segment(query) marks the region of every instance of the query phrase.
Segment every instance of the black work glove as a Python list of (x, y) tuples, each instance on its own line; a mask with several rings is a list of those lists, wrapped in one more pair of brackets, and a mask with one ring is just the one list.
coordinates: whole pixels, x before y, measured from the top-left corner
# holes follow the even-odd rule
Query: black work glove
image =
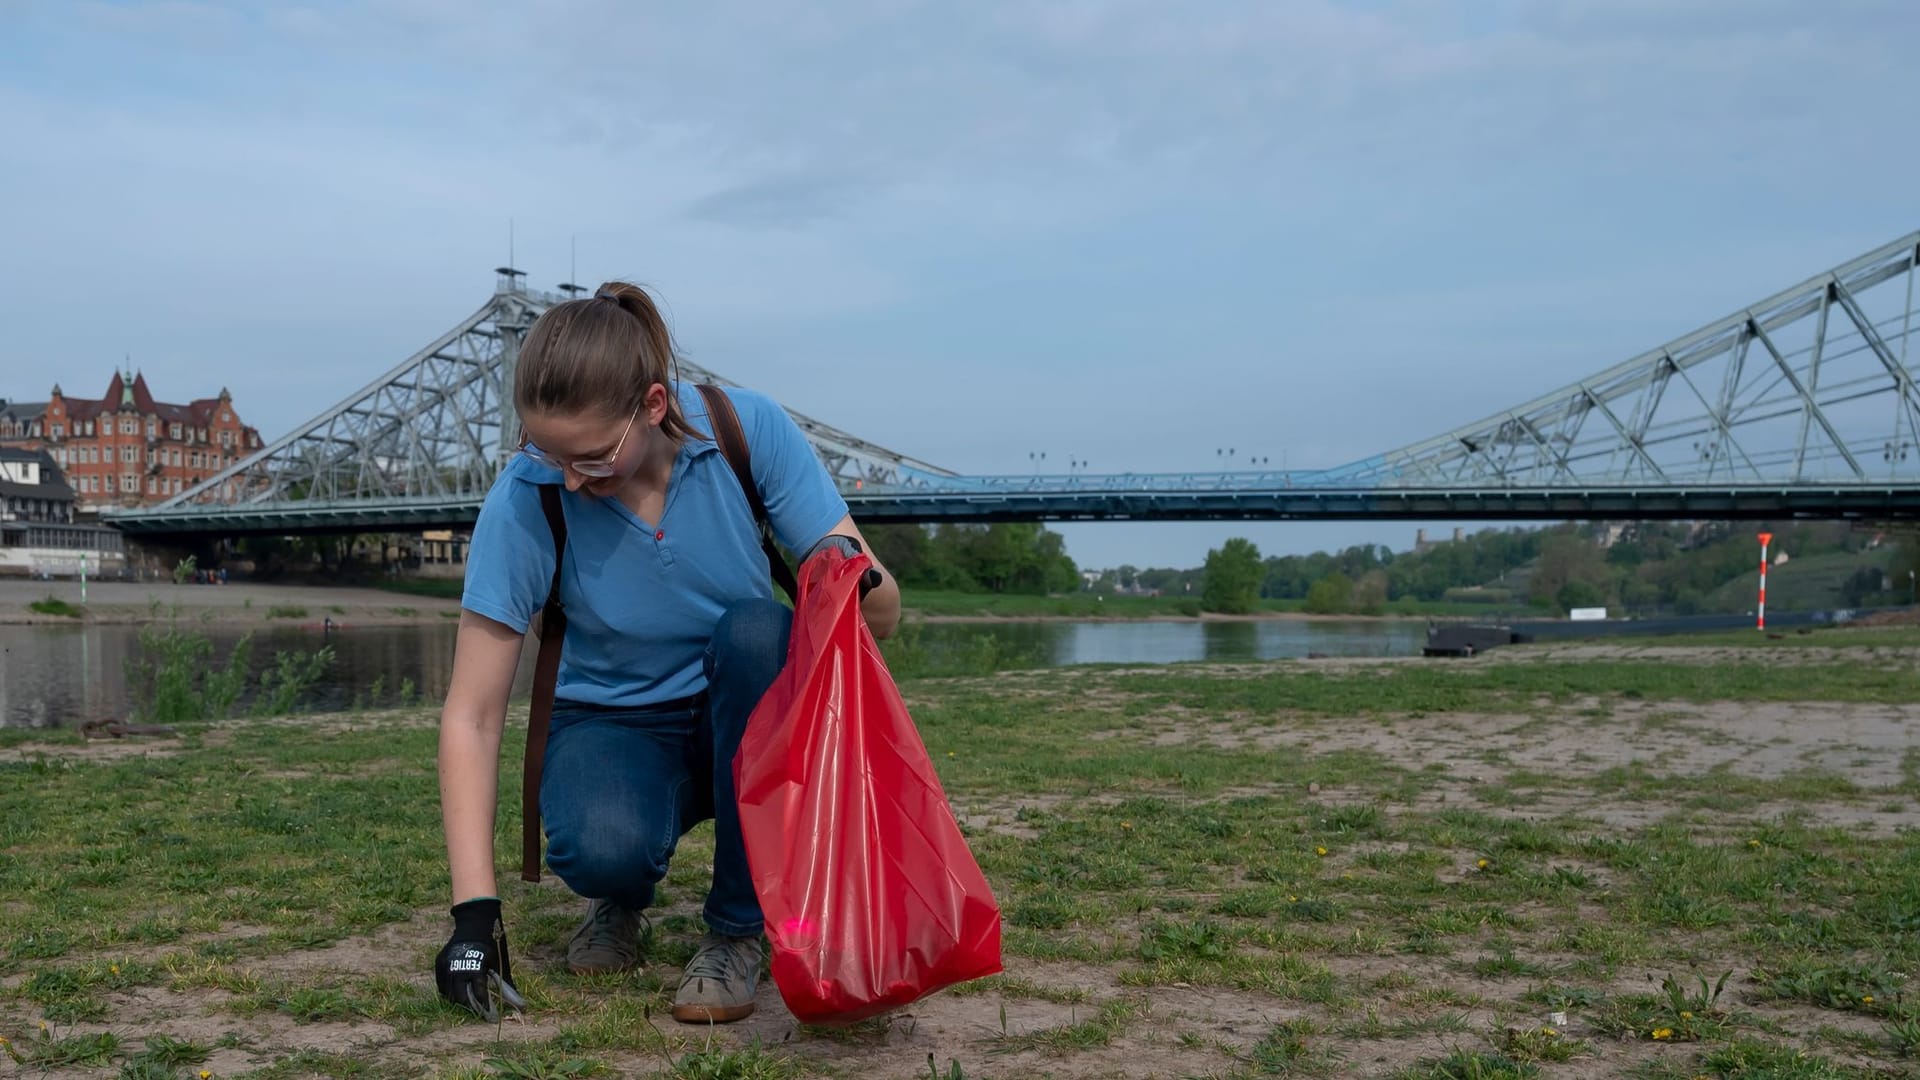
[[(859, 541), (852, 537), (835, 534), (823, 538), (810, 548), (801, 560), (802, 564), (821, 552), (830, 549), (838, 550), (849, 559), (863, 552)], [(877, 568), (870, 567), (862, 574), (859, 586), (859, 599), (864, 600), (869, 592), (881, 583), (882, 575)]]
[(494, 1003), (495, 994), (509, 1008), (523, 1013), (528, 1005), (512, 984), (507, 943), (501, 916), (501, 902), (495, 898), (479, 898), (456, 905), (450, 910), (456, 924), (451, 938), (435, 959), (435, 976), (439, 994), (450, 1003), (469, 1009), (489, 1022), (497, 1022), (501, 1016)]

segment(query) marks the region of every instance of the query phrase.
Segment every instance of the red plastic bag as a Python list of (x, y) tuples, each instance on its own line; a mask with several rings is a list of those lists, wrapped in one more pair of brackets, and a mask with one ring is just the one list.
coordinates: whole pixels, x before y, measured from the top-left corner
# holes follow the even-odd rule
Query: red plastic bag
[(734, 763), (737, 798), (748, 860), (771, 940), (771, 974), (793, 1016), (807, 1023), (851, 1023), (909, 1003), (937, 989), (1001, 971), (1000, 914), (990, 888), (963, 839), (921, 740), (858, 609), (857, 582), (872, 560), (828, 549), (800, 568), (800, 589), (786, 666), (750, 718)]

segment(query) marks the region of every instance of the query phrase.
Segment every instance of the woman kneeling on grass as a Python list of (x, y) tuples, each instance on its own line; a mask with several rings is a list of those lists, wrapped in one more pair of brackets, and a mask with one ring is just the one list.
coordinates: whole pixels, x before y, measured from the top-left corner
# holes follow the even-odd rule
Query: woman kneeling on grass
[[(491, 1017), (490, 986), (515, 1004), (493, 859), (497, 767), (508, 699), (525, 633), (553, 584), (556, 552), (541, 500), (540, 485), (559, 485), (567, 532), (558, 590), (567, 621), (539, 800), (552, 872), (589, 903), (586, 918), (567, 945), (568, 966), (576, 973), (613, 972), (638, 965), (652, 934), (644, 914), (682, 834), (709, 816), (716, 822), (713, 873), (703, 912), (707, 930), (679, 983), (672, 1015), (686, 1022), (728, 1022), (750, 1015), (764, 956), (763, 926), (740, 831), (731, 764), (749, 716), (785, 661), (792, 613), (775, 599), (751, 504), (717, 444), (699, 388), (678, 382), (670, 333), (645, 290), (612, 282), (591, 297), (562, 303), (540, 316), (521, 347), (513, 391), (525, 438), (484, 501), (472, 538), (454, 666), (441, 724), (439, 767), (456, 928), (435, 962), (438, 989), (449, 1000)], [(832, 478), (790, 416), (764, 394), (729, 389), (750, 456), (752, 476), (780, 543), (800, 553), (864, 543)], [(862, 612), (876, 636), (889, 635), (899, 619), (898, 585), (884, 572), (863, 598)]]

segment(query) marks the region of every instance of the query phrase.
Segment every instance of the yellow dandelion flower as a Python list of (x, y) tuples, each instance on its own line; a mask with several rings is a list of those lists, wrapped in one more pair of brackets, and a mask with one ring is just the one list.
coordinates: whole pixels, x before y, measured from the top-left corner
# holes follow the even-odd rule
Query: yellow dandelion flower
[(1550, 1026), (1541, 1028), (1541, 1033), (1546, 1036), (1553, 1037), (1559, 1035), (1556, 1029)]
[(209, 1080), (212, 1075), (210, 1070), (202, 1069), (197, 1073), (199, 1080)]
[(1288, 903), (1298, 903), (1298, 897), (1294, 895), (1288, 895)]
[(1315, 851), (1317, 856), (1324, 857), (1328, 855), (1328, 849), (1322, 846), (1323, 847), (1316, 847)]
[(119, 965), (115, 964), (109, 967), (110, 974), (117, 975), (120, 973)]
[(1124, 820), (1120, 822), (1120, 827), (1124, 830), (1131, 830), (1133, 827), (1131, 822)]
[(950, 759), (956, 757), (956, 753), (950, 750), (947, 755)]
[(1679, 1014), (1682, 1019), (1691, 1019), (1694, 1014), (1690, 1011), (1683, 1011)]
[(1871, 995), (1864, 995), (1861, 999), (1864, 1004), (1872, 1004), (1875, 998)]
[(1750, 839), (1748, 842), (1749, 846), (1757, 848), (1762, 846), (1762, 842), (1757, 839)]
[(1482, 858), (1477, 861), (1477, 867), (1480, 869), (1487, 869), (1490, 865), (1490, 860)]
[(1671, 1038), (1673, 1033), (1671, 1028), (1657, 1028), (1652, 1031), (1651, 1036), (1654, 1040), (1665, 1040)]

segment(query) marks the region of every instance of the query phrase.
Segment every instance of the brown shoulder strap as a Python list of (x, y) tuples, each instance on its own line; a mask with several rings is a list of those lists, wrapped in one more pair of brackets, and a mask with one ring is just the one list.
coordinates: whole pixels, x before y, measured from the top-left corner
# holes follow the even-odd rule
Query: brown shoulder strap
[(706, 402), (716, 442), (728, 461), (748, 501), (757, 525), (772, 576), (792, 601), (797, 602), (797, 584), (793, 572), (777, 549), (766, 508), (751, 473), (750, 449), (733, 405), (722, 389), (716, 385), (703, 383), (698, 387)]
[(554, 541), (555, 567), (549, 593), (540, 617), (539, 646), (533, 684), (523, 770), (523, 852), (521, 876), (525, 881), (538, 883), (542, 856), (539, 794), (547, 739), (567, 618), (559, 598), (567, 530), (558, 485), (544, 484), (539, 487), (542, 506)]

